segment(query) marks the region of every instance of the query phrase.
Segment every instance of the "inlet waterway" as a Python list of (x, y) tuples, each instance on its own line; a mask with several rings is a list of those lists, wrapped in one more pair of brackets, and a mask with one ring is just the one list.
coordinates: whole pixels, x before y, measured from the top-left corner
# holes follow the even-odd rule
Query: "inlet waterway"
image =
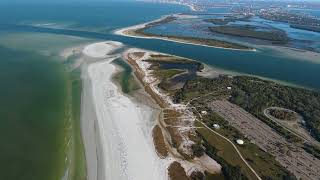
[[(120, 3), (114, 3), (115, 5), (108, 4), (104, 6), (94, 5), (88, 6), (82, 5), (72, 6), (64, 5), (65, 11), (69, 9), (71, 14), (79, 14), (81, 11), (82, 20), (75, 15), (65, 14), (54, 14), (49, 11), (47, 13), (48, 17), (36, 18), (31, 22), (27, 23), (17, 17), (16, 23), (8, 23), (0, 25), (0, 30), (26, 32), (49, 33), (64, 35), (68, 35), (94, 39), (99, 40), (113, 40), (122, 42), (128, 45), (186, 57), (198, 60), (205, 63), (222, 69), (279, 80), (307, 87), (318, 89), (320, 88), (320, 76), (317, 75), (320, 71), (320, 56), (317, 56), (313, 59), (319, 63), (311, 62), (298, 57), (287, 56), (286, 53), (281, 53), (268, 49), (260, 49), (256, 52), (233, 51), (224, 49), (203, 47), (193, 45), (189, 45), (159, 40), (139, 39), (119, 36), (111, 34), (115, 29), (149, 21), (160, 17), (161, 15), (180, 12), (188, 12), (187, 8), (183, 6), (171, 5), (164, 5), (137, 3), (128, 3), (124, 5)], [(40, 12), (33, 10), (34, 17), (49, 7), (44, 6)], [(158, 14), (150, 12), (156, 5)], [(114, 8), (122, 8), (122, 11), (115, 11)], [(43, 22), (38, 25), (34, 26), (35, 22)], [(9, 12), (6, 13), (2, 17), (8, 16)], [(27, 11), (29, 10), (21, 9), (22, 12)]]

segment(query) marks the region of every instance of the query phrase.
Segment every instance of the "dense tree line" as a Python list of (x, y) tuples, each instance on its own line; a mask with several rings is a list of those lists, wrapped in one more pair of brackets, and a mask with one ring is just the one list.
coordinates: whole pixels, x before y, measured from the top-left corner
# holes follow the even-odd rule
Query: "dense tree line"
[(303, 116), (307, 127), (310, 131), (312, 135), (318, 140), (320, 140), (320, 93), (315, 91), (305, 89), (286, 86), (280, 85), (276, 83), (262, 80), (257, 78), (239, 76), (232, 79), (234, 88), (233, 87), (232, 97), (230, 101), (241, 106), (242, 107), (260, 118), (266, 118), (263, 114), (263, 110), (268, 107), (273, 106), (277, 106), (287, 108), (296, 112)]
[[(294, 111), (300, 114), (304, 119), (306, 123), (306, 128), (310, 131), (311, 135), (320, 141), (320, 93), (316, 91), (294, 87), (287, 86), (278, 84), (274, 82), (268, 81), (253, 77), (241, 76), (230, 77), (226, 76), (221, 76), (213, 79), (201, 78), (196, 78), (187, 82), (182, 89), (176, 92), (172, 99), (176, 102), (187, 101), (195, 97), (214, 92), (215, 98), (223, 98), (228, 97), (228, 100), (240, 106), (266, 123), (277, 131), (291, 141), (299, 141), (299, 139), (291, 133), (285, 130), (268, 119), (263, 113), (264, 109), (274, 106), (286, 108)], [(232, 90), (226, 88), (231, 86)]]

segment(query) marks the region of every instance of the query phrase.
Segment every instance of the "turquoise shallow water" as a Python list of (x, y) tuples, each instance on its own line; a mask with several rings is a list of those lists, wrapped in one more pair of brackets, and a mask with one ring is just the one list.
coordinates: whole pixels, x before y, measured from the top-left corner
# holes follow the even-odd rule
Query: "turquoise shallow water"
[(0, 139), (1, 143), (0, 156), (0, 169), (1, 167), (0, 179), (25, 179), (44, 180), (42, 179), (54, 180), (61, 177), (64, 172), (64, 168), (65, 143), (64, 139), (66, 134), (64, 130), (67, 110), (65, 102), (67, 93), (66, 80), (66, 75), (62, 65), (54, 61), (44, 61), (46, 57), (31, 53), (11, 50), (6, 48), (0, 47), (0, 80), (1, 84), (0, 93)]
[[(314, 63), (303, 60), (293, 60), (293, 57), (289, 57), (284, 54), (274, 53), (272, 50), (262, 49), (257, 52), (244, 52), (195, 46), (157, 40), (136, 39), (118, 36), (111, 34), (114, 29), (148, 21), (160, 17), (161, 15), (179, 12), (188, 12), (187, 8), (183, 6), (163, 5), (148, 3), (137, 2), (133, 3), (113, 3), (98, 5), (100, 4), (86, 6), (85, 4), (71, 5), (73, 4), (55, 5), (56, 7), (41, 5), (41, 10), (39, 5), (34, 5), (35, 7), (27, 9), (19, 7), (10, 7), (21, 11), (21, 16), (14, 14), (14, 21), (12, 21), (0, 24), (0, 30), (5, 31), (38, 32), (42, 32), (91, 38), (99, 40), (113, 40), (120, 41), (128, 45), (134, 46), (187, 57), (199, 60), (213, 66), (220, 68), (238, 72), (261, 76), (318, 89), (320, 88), (320, 77), (318, 74), (320, 71), (320, 63)], [(51, 23), (55, 23), (55, 29), (49, 26), (33, 27), (24, 24), (32, 24), (32, 22)], [(5, 11), (0, 11), (0, 17), (4, 19), (8, 18), (13, 12)], [(63, 9), (62, 13), (56, 14), (53, 9), (60, 8)], [(316, 62), (320, 60), (314, 59)], [(26, 23), (27, 19), (30, 22)], [(25, 14), (29, 16), (24, 17)]]
[[(148, 33), (162, 35), (171, 35), (178, 36), (197, 37), (215, 39), (231, 42), (254, 45), (269, 44), (270, 46), (270, 42), (265, 41), (252, 38), (244, 37), (239, 37), (221, 34), (222, 33), (214, 33), (209, 30), (209, 27), (218, 26), (212, 23), (204, 22), (204, 20), (212, 18), (221, 18), (225, 15), (219, 15), (211, 16), (203, 15), (201, 16), (197, 16), (197, 18), (181, 18), (172, 22), (153, 27), (146, 30), (144, 30)], [(257, 30), (264, 31), (281, 30), (286, 33), (290, 41), (287, 46), (295, 48), (305, 49), (309, 49), (313, 48), (314, 51), (320, 52), (320, 33), (304, 30), (299, 29), (291, 28), (289, 24), (280, 22), (276, 22), (267, 20), (257, 17), (253, 17), (248, 21), (241, 21), (231, 22), (227, 24), (230, 26), (243, 26), (248, 25), (257, 27)]]
[[(25, 25), (56, 22), (59, 27), (67, 27), (71, 29), (78, 29), (84, 31), (95, 31), (103, 33), (112, 29), (150, 20), (175, 11), (175, 7), (164, 6), (155, 13), (159, 6), (154, 4), (147, 6), (138, 3), (129, 5), (118, 3), (93, 6), (87, 4), (83, 5), (66, 4), (62, 5), (0, 5), (0, 81), (1, 85), (0, 92), (0, 165), (1, 171), (0, 180), (56, 180), (64, 178), (78, 180), (83, 179), (84, 171), (79, 129), (80, 93), (81, 84), (78, 72), (71, 73), (67, 71), (68, 63), (62, 63), (62, 59), (57, 56), (59, 51), (67, 47), (89, 42), (90, 40), (76, 38), (53, 32), (45, 33), (40, 29), (27, 29)], [(135, 16), (129, 14), (121, 16), (119, 9), (131, 11)], [(144, 14), (151, 14), (148, 18)], [(83, 37), (80, 33), (77, 37)], [(16, 25), (24, 25), (16, 27)], [(97, 38), (88, 36), (90, 38)]]
[[(16, 33), (32, 32), (33, 36), (29, 40), (43, 34), (54, 34), (62, 37), (69, 36), (88, 38), (96, 41), (111, 40), (120, 41), (128, 45), (192, 58), (219, 68), (285, 81), (313, 88), (320, 89), (320, 63), (313, 63), (302, 60), (294, 60), (287, 56), (276, 54), (270, 50), (261, 50), (257, 52), (244, 52), (196, 46), (156, 40), (137, 39), (113, 35), (112, 30), (156, 19), (163, 15), (180, 12), (189, 12), (188, 8), (183, 6), (136, 2), (126, 3), (109, 2), (97, 4), (73, 4), (69, 3), (50, 5), (46, 4), (38, 5), (31, 4), (25, 5), (0, 5), (0, 35), (6, 34), (14, 37)], [(39, 54), (35, 47), (33, 52), (32, 46), (26, 51), (9, 49), (5, 47), (0, 47), (0, 68), (1, 72), (0, 109), (0, 136), (2, 144), (0, 150), (0, 164), (1, 168), (0, 179), (19, 179), (28, 180), (59, 179), (63, 173), (61, 169), (65, 156), (62, 152), (62, 146), (65, 141), (63, 132), (66, 123), (64, 105), (66, 101), (68, 74), (61, 63), (53, 57)], [(8, 45), (5, 41), (0, 43), (4, 46)], [(57, 41), (53, 38), (47, 41)], [(14, 49), (14, 44), (9, 46)]]
[(13, 27), (17, 30), (22, 31), (42, 32), (85, 37), (100, 40), (111, 40), (120, 41), (128, 45), (181, 56), (195, 59), (218, 68), (254, 75), (261, 76), (268, 78), (284, 81), (295, 84), (318, 89), (320, 88), (320, 76), (318, 75), (320, 71), (320, 63), (315, 63), (304, 60), (297, 60), (292, 57), (288, 57), (282, 54), (276, 54), (271, 50), (263, 49), (256, 52), (233, 51), (216, 48), (212, 48), (196, 46), (158, 40), (135, 39), (131, 38), (112, 35), (82, 31), (49, 29), (47, 28)]

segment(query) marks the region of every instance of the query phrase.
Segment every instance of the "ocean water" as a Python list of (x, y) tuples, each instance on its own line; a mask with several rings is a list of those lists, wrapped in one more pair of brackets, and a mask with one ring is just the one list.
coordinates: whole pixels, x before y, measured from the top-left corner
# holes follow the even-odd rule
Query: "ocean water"
[(62, 65), (54, 60), (45, 61), (47, 57), (28, 52), (17, 51), (0, 46), (0, 80), (1, 84), (0, 95), (0, 139), (1, 143), (0, 154), (0, 169), (1, 167), (0, 179), (6, 179), (10, 180), (17, 179), (54, 180), (61, 177), (64, 173), (65, 141), (63, 140), (67, 135), (65, 130), (67, 106), (66, 105), (67, 93), (66, 74)]
[(28, 24), (60, 28), (58, 27), (64, 28), (82, 30), (90, 30), (104, 32), (109, 32), (115, 29), (122, 27), (134, 25), (142, 22), (146, 22), (158, 18), (163, 15), (180, 12), (187, 12), (190, 10), (185, 6), (137, 2), (126, 2), (86, 3), (67, 3), (47, 4), (28, 4), (2, 5), (0, 7), (0, 20), (1, 24)]
[[(1, 171), (0, 180), (51, 180), (66, 179), (81, 180), (85, 178), (84, 156), (81, 142), (79, 117), (80, 113), (80, 100), (81, 86), (80, 75), (78, 71), (69, 72), (68, 65), (59, 55), (62, 49), (99, 40), (99, 38), (92, 36), (87, 36), (94, 39), (88, 39), (80, 33), (74, 36), (70, 36), (66, 33), (50, 32), (50, 28), (65, 28), (73, 30), (104, 33), (122, 27), (150, 20), (177, 10), (187, 10), (187, 7), (137, 3), (107, 3), (95, 5), (89, 4), (14, 4), (0, 4), (0, 80), (1, 84), (0, 95), (0, 137), (1, 141), (0, 152), (0, 165)], [(29, 26), (48, 27), (46, 31)]]
[[(70, 73), (65, 70), (65, 66), (56, 54), (59, 49), (63, 49), (67, 45), (59, 45), (54, 42), (68, 42), (70, 37), (96, 41), (113, 40), (122, 42), (127, 45), (186, 57), (198, 60), (212, 66), (223, 69), (280, 80), (320, 90), (320, 64), (293, 57), (267, 49), (260, 49), (256, 52), (246, 52), (196, 46), (158, 40), (139, 39), (112, 35), (113, 30), (124, 27), (149, 21), (171, 13), (190, 12), (186, 6), (135, 2), (107, 2), (100, 3), (29, 4), (0, 4), (0, 50), (1, 94), (0, 123), (2, 143), (0, 150), (0, 164), (1, 168), (0, 179), (28, 180), (61, 179), (66, 168), (64, 162), (66, 158), (65, 148), (66, 136), (63, 132), (67, 126), (64, 106), (67, 102), (68, 86)], [(44, 35), (49, 35), (50, 38), (37, 41)], [(73, 42), (83, 43), (86, 40)]]
[[(215, 17), (211, 17), (211, 16), (199, 16), (196, 18), (183, 18), (164, 24), (147, 29), (146, 32), (154, 34), (165, 35), (172, 35), (193, 37), (197, 37), (214, 39), (238, 43), (246, 45), (250, 43), (253, 44), (271, 44), (266, 41), (259, 40), (252, 38), (242, 37), (238, 37), (226, 35), (219, 33), (214, 33), (209, 31), (208, 27), (217, 26), (211, 23), (205, 22), (202, 20), (213, 18), (223, 17), (223, 15), (215, 15)], [(262, 31), (281, 30), (287, 33), (288, 37), (290, 40), (290, 44), (289, 46), (294, 48), (309, 49), (313, 48), (315, 51), (320, 52), (320, 33), (310, 31), (291, 28), (289, 24), (280, 22), (276, 22), (263, 19), (258, 17), (250, 18), (250, 21), (241, 21), (231, 22), (227, 25), (247, 25), (256, 26), (258, 30)]]

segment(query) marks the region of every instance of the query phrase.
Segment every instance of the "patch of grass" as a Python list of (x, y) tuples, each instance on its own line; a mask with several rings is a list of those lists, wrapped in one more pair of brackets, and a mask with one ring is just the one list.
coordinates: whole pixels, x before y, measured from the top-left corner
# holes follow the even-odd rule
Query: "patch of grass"
[(173, 164), (172, 162), (168, 168), (168, 173), (171, 180), (190, 180), (190, 179), (186, 174), (185, 170), (184, 169), (179, 162), (174, 161)]
[(238, 148), (241, 153), (246, 160), (255, 170), (263, 179), (295, 179), (294, 177), (290, 177), (290, 174), (277, 162), (273, 156), (265, 152), (258, 147), (254, 144), (250, 143), (247, 143), (242, 146), (238, 146)]
[(154, 144), (155, 146), (155, 148), (159, 157), (163, 159), (167, 157), (169, 152), (168, 153), (168, 148), (166, 144), (165, 143), (164, 137), (161, 129), (159, 125), (156, 125), (153, 129), (152, 131)]
[(165, 80), (173, 77), (174, 76), (182, 73), (186, 71), (179, 69), (164, 69), (162, 70), (158, 69), (160, 70), (153, 71), (153, 75), (157, 77), (157, 78), (161, 80)]
[(178, 57), (170, 55), (157, 54), (153, 54), (150, 56), (152, 57), (147, 60), (148, 61), (152, 61), (156, 62), (160, 61), (164, 63), (187, 63), (187, 64), (189, 63), (194, 64), (192, 63), (197, 63), (199, 62), (188, 59), (180, 57)]
[[(221, 128), (215, 131), (226, 137), (233, 142), (239, 139), (244, 139), (247, 143), (241, 146), (237, 146), (242, 155), (254, 170), (262, 177), (266, 179), (270, 178), (273, 179), (294, 179), (289, 172), (276, 161), (274, 157), (268, 153), (263, 151), (256, 145), (249, 142), (242, 133), (233, 127), (229, 125), (229, 123), (219, 115), (207, 107), (206, 108), (206, 103), (201, 103), (202, 101), (200, 100), (192, 103), (197, 106), (200, 110), (205, 109), (208, 114), (203, 116), (203, 121), (207, 126), (211, 127), (215, 124), (219, 124)], [(214, 147), (218, 150), (220, 148)]]
[(210, 174), (206, 173), (205, 176), (205, 180), (225, 180), (226, 179), (222, 173), (218, 174)]
[(196, 121), (196, 126), (199, 127), (203, 127), (205, 128), (198, 128), (197, 130), (200, 134), (210, 145), (216, 149), (216, 155), (221, 158), (228, 164), (235, 167), (240, 167), (240, 171), (247, 177), (250, 179), (257, 179), (253, 172), (250, 170), (237, 153), (234, 147), (226, 140), (215, 134), (211, 132), (205, 127), (200, 123)]

